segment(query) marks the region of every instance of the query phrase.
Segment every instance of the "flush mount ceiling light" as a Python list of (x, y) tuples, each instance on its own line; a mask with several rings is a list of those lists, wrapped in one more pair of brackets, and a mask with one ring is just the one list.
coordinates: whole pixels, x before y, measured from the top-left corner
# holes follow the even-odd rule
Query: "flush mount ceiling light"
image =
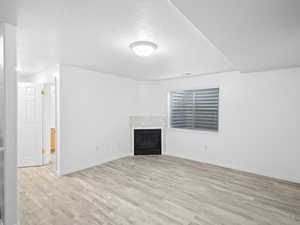
[(137, 55), (142, 57), (146, 57), (152, 55), (157, 48), (158, 47), (155, 43), (147, 41), (138, 41), (134, 42), (129, 46), (133, 52)]

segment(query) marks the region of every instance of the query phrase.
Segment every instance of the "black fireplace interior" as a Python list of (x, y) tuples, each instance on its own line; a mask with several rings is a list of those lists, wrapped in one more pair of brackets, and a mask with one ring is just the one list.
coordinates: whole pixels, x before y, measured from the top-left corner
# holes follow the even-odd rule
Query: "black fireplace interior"
[(161, 129), (135, 129), (134, 132), (134, 155), (160, 155), (161, 153), (162, 144), (161, 137)]

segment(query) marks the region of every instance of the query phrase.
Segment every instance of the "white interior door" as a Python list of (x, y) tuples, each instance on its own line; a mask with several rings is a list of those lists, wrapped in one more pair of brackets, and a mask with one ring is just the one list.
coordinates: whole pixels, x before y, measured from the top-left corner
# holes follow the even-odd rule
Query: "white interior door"
[(41, 92), (43, 88), (41, 84), (27, 83), (19, 83), (18, 86), (18, 167), (32, 166), (36, 166), (43, 165), (42, 140), (43, 136), (42, 117), (42, 94)]

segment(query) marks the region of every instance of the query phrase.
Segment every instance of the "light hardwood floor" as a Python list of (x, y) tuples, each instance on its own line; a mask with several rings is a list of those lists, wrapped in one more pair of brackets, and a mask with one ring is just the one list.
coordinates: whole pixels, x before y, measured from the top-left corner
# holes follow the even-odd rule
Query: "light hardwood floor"
[(27, 168), (19, 169), (19, 181), (21, 225), (119, 225), (230, 225), (300, 225), (300, 185), (215, 166), (168, 156), (141, 156), (137, 157), (127, 157), (63, 177), (56, 177), (48, 167), (36, 168)]

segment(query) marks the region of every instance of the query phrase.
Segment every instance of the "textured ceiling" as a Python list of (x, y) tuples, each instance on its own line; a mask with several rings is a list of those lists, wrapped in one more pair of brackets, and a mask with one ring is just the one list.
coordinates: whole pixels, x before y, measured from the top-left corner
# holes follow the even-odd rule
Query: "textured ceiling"
[[(169, 0), (112, 0), (108, 1), (100, 0), (69, 0), (18, 0), (18, 35), (17, 39), (18, 59), (18, 66), (22, 74), (33, 74), (44, 70), (56, 64), (76, 65), (87, 69), (142, 79), (162, 79), (180, 76), (185, 73), (200, 74), (209, 74), (223, 71), (238, 70), (245, 72), (300, 66), (300, 0), (228, 0), (224, 1), (216, 0), (172, 0), (172, 4)], [(141, 58), (134, 55), (128, 47), (132, 42), (141, 40), (152, 41), (158, 45), (157, 51), (150, 58)], [(12, 4), (5, 4), (6, 9), (12, 9)], [(14, 13), (5, 13), (11, 17)]]
[[(33, 74), (41, 71), (57, 63), (80, 66), (87, 69), (142, 79), (159, 79), (180, 76), (184, 73), (203, 74), (232, 70), (233, 66), (224, 55), (207, 40), (198, 29), (167, 0), (109, 0), (74, 0), (70, 1), (66, 0), (20, 0), (18, 6), (18, 35), (17, 39), (18, 59), (18, 67), (23, 74)], [(158, 48), (154, 55), (148, 58), (142, 58), (135, 56), (129, 48), (130, 43), (140, 40), (152, 41), (157, 44)]]
[(300, 0), (228, 0), (224, 1), (216, 0), (172, 0), (173, 4), (219, 49), (223, 52), (234, 65), (236, 69), (245, 72), (269, 70), (296, 66), (300, 66)]

